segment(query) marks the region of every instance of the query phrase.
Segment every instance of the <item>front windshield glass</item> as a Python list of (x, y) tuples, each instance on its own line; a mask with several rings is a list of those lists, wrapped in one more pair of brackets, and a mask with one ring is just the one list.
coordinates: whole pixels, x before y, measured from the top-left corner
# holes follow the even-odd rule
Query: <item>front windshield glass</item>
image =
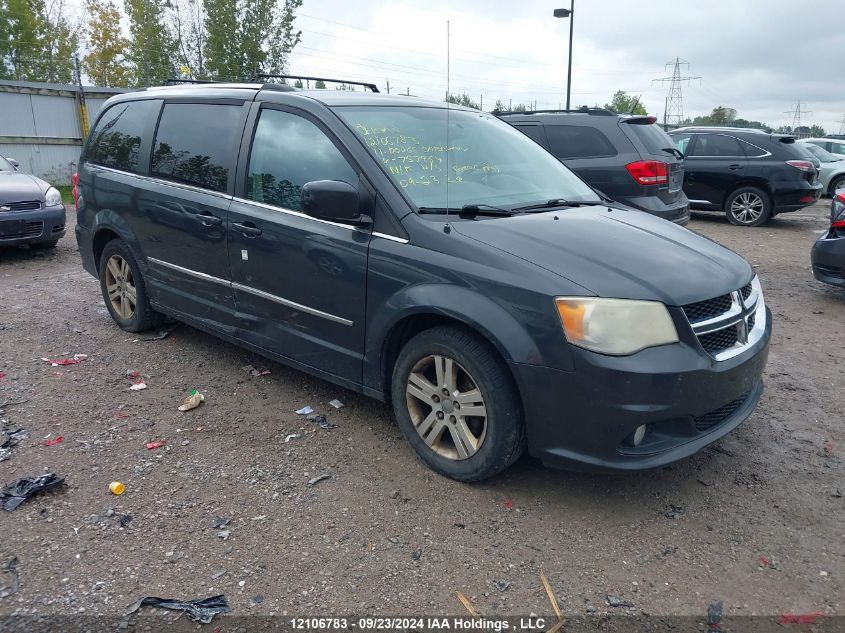
[(803, 146), (818, 159), (822, 162), (836, 162), (842, 159), (822, 148), (810, 143), (802, 143)]
[(14, 171), (14, 167), (7, 160), (1, 156), (0, 157), (0, 171)]
[(597, 194), (554, 157), (519, 131), (489, 114), (456, 109), (450, 110), (447, 143), (447, 109), (409, 106), (351, 106), (334, 108), (418, 208), (459, 210), (465, 205), (486, 205), (505, 208), (560, 199), (576, 202), (600, 202)]

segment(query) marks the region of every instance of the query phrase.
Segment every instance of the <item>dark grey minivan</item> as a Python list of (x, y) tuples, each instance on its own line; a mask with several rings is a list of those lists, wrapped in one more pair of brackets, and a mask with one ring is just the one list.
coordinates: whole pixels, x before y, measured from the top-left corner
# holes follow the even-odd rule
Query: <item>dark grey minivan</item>
[(746, 260), (709, 240), (656, 217), (607, 204), (557, 159), (512, 127), (486, 113), (406, 97), (343, 91), (297, 91), (280, 85), (216, 84), (152, 89), (114, 97), (105, 104), (84, 147), (79, 171), (77, 238), (85, 269), (99, 278), (106, 305), (119, 326), (131, 332), (151, 328), (166, 314), (257, 352), (343, 386), (392, 403), (401, 430), (420, 458), (436, 471), (464, 482), (484, 479), (508, 467), (525, 449), (548, 465), (622, 469), (653, 468), (687, 457), (730, 431), (749, 416), (759, 401), (772, 324), (758, 280)]

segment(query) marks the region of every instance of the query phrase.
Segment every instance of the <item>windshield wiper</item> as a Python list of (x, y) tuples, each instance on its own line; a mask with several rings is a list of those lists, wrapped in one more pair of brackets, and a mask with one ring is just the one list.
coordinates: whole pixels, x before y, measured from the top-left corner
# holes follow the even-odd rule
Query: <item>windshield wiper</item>
[(590, 206), (598, 204), (601, 204), (601, 200), (587, 201), (571, 201), (564, 199), (552, 199), (545, 202), (518, 207), (513, 208), (514, 211), (521, 211), (547, 209), (558, 207), (569, 207)]
[(443, 214), (452, 213), (463, 216), (487, 215), (492, 216), (510, 216), (514, 214), (511, 210), (504, 208), (483, 204), (465, 204), (459, 210), (455, 209), (448, 209), (441, 207), (437, 208), (431, 207), (421, 207), (418, 209), (420, 214)]

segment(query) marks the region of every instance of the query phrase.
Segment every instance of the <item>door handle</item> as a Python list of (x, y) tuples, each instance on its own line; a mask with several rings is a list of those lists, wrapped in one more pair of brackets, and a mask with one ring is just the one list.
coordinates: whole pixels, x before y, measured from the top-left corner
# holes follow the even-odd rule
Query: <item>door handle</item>
[(744, 168), (744, 166), (740, 164), (733, 164), (729, 165), (729, 167), (730, 170), (739, 170)]
[(237, 231), (245, 237), (249, 238), (253, 238), (261, 235), (263, 231), (250, 222), (245, 223), (234, 223), (231, 225), (233, 230)]
[(221, 225), (223, 221), (222, 219), (207, 212), (194, 213), (194, 218), (204, 226), (217, 226)]

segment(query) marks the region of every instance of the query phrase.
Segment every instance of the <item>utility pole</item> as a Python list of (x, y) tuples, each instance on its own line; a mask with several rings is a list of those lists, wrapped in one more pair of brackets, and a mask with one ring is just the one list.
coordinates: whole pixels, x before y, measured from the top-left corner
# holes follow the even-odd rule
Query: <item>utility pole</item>
[(82, 84), (81, 69), (78, 53), (74, 53), (74, 66), (78, 89), (77, 97), (80, 116), (80, 124), (83, 141), (86, 138), (89, 131), (89, 121), (84, 89)]
[(796, 103), (793, 109), (788, 111), (785, 111), (784, 114), (792, 114), (792, 133), (797, 135), (797, 131), (802, 125), (801, 121), (802, 115), (812, 114), (812, 111), (802, 110), (800, 99), (797, 99)]
[(669, 125), (674, 124), (680, 126), (684, 119), (683, 110), (682, 83), (697, 79), (700, 80), (701, 76), (682, 76), (681, 67), (685, 65), (688, 73), (690, 63), (677, 57), (673, 62), (669, 62), (664, 66), (667, 70), (671, 65), (673, 68), (672, 76), (655, 79), (652, 82), (669, 83), (669, 94), (666, 100), (666, 104), (664, 114), (664, 127), (668, 128)]
[(480, 97), (480, 106), (479, 108), (482, 112), (483, 110), (483, 94), (481, 94)]

